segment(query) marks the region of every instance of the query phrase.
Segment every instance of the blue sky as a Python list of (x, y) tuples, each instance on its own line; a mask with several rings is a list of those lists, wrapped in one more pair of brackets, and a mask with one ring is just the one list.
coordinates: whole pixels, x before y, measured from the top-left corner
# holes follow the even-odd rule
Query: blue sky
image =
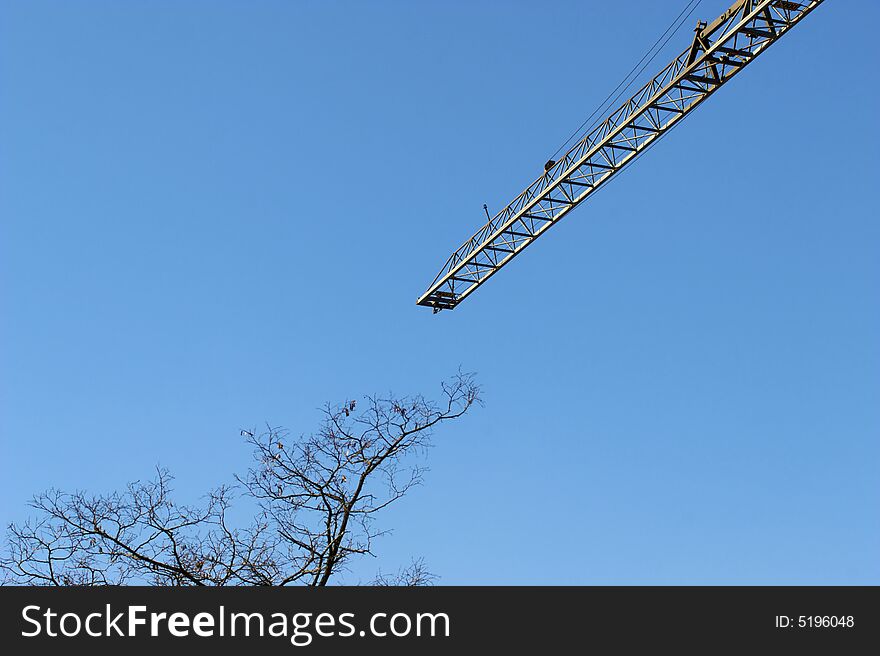
[[(446, 584), (880, 584), (880, 343), (877, 96), (873, 26), (880, 20), (878, 3), (828, 1), (601, 193), (573, 213), (455, 311), (433, 315), (414, 304), (449, 254), (482, 223), (482, 203), (498, 209), (536, 177), (544, 161), (620, 80), (678, 12), (683, 2), (191, 2), (0, 2), (0, 521), (21, 520), (29, 495), (50, 486), (109, 492), (163, 464), (176, 473), (179, 496), (189, 501), (243, 469), (250, 455), (238, 431), (267, 421), (302, 434), (317, 426), (321, 404), (374, 392), (435, 394), (439, 381), (461, 368), (479, 373), (487, 406), (437, 434), (426, 484), (387, 514), (378, 560), (361, 563), (346, 579), (352, 583), (421, 555)], [(649, 69), (659, 68), (686, 46), (696, 14)], [(697, 14), (711, 21), (729, 2), (704, 0)]]

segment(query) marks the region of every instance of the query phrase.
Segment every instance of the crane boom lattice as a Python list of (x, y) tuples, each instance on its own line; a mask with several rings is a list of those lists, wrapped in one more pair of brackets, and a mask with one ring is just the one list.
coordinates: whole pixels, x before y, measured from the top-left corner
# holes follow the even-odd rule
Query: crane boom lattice
[(824, 0), (738, 0), (712, 23), (698, 25), (692, 44), (621, 106), (572, 147), (561, 159), (549, 166), (546, 171), (452, 254), (426, 292), (417, 300), (417, 304), (433, 308), (435, 312), (455, 307), (531, 243), (604, 184), (819, 5)]

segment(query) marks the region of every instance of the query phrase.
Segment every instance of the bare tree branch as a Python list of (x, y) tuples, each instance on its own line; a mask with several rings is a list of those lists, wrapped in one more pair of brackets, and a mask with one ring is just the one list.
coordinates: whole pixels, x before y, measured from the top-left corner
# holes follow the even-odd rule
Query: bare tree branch
[[(235, 487), (222, 486), (210, 492), (199, 506), (175, 505), (171, 499), (173, 477), (161, 468), (153, 480), (131, 483), (125, 491), (101, 496), (50, 490), (35, 497), (30, 504), (37, 518), (9, 526), (6, 553), (0, 561), (4, 582), (47, 585), (118, 585), (130, 583), (189, 586), (218, 585), (325, 585), (355, 557), (373, 553), (375, 539), (387, 532), (376, 527), (375, 516), (422, 482), (426, 469), (421, 463), (437, 425), (463, 416), (481, 398), (472, 374), (460, 374), (442, 385), (443, 396), (437, 403), (421, 397), (368, 397), (360, 404), (353, 400), (324, 408), (324, 418), (317, 432), (293, 441), (284, 429), (268, 427), (261, 435), (242, 431), (253, 448), (253, 463)], [(424, 584), (435, 580), (419, 560), (392, 577), (379, 575), (375, 584)], [(233, 499), (252, 503), (257, 509), (250, 525), (232, 528), (226, 518)]]
[(434, 584), (438, 577), (427, 570), (423, 559), (415, 559), (408, 566), (401, 568), (394, 574), (390, 575), (379, 572), (376, 577), (370, 584), (374, 586), (429, 586)]

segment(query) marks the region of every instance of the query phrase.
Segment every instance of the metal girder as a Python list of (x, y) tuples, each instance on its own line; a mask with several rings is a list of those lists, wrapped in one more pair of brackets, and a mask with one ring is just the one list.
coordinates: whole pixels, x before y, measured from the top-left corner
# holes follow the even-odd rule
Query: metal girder
[(701, 23), (690, 46), (606, 119), (570, 149), (559, 162), (551, 163), (546, 171), (452, 254), (425, 293), (417, 299), (417, 304), (433, 308), (435, 312), (455, 307), (525, 248), (641, 153), (820, 4), (825, 0), (738, 0), (709, 26)]

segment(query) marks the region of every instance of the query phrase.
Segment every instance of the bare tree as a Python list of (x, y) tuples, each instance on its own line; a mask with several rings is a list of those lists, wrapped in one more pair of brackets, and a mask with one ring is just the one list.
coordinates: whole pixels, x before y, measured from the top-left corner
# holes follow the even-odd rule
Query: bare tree
[(438, 578), (436, 575), (428, 571), (423, 559), (419, 558), (412, 561), (408, 566), (400, 568), (395, 574), (386, 574), (380, 571), (371, 583), (374, 586), (431, 586)]
[[(367, 397), (364, 404), (352, 400), (326, 409), (319, 431), (294, 441), (285, 430), (270, 427), (262, 434), (243, 432), (253, 448), (254, 461), (235, 486), (222, 486), (209, 493), (201, 506), (176, 505), (172, 500), (172, 475), (159, 468), (154, 480), (132, 483), (123, 491), (104, 496), (53, 490), (35, 496), (31, 503), (37, 517), (8, 529), (7, 552), (0, 561), (6, 583), (58, 585), (91, 585), (145, 583), (157, 585), (326, 585), (345, 568), (353, 557), (373, 554), (374, 539), (386, 532), (375, 525), (376, 515), (421, 482), (425, 469), (421, 463), (436, 426), (464, 415), (479, 400), (479, 389), (471, 375), (460, 374), (442, 385), (442, 400), (434, 403), (420, 396), (403, 398)], [(373, 585), (425, 585), (435, 580), (419, 559), (393, 576), (379, 574)], [(251, 504), (254, 518), (245, 527), (230, 526), (229, 509), (233, 500)]]

